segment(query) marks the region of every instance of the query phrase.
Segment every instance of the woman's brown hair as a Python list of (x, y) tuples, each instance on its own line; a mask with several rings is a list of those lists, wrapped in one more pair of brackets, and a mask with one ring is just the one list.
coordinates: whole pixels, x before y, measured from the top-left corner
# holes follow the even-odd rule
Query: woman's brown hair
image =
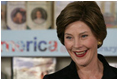
[[(76, 1), (74, 2), (73, 2), (69, 4), (62, 10), (60, 14), (57, 18), (56, 22), (57, 28), (57, 35), (62, 44), (64, 45), (64, 33), (66, 28), (69, 24), (74, 22), (77, 21), (81, 21), (88, 25), (92, 32), (96, 38), (98, 40), (102, 43), (103, 43), (103, 41), (105, 38), (107, 34), (105, 22), (103, 16), (99, 7), (96, 2), (92, 1)], [(98, 48), (102, 46), (102, 44), (100, 45), (98, 45)]]

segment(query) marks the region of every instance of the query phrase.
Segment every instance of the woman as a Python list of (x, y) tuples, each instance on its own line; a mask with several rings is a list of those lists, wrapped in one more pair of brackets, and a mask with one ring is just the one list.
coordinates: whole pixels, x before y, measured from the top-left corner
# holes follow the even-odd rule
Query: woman
[(97, 2), (91, 1), (77, 1), (79, 2), (74, 2), (67, 5), (63, 11), (62, 9), (62, 11), (58, 17), (56, 22), (57, 26), (57, 33), (58, 37), (61, 42), (66, 48), (72, 59), (72, 61), (69, 66), (65, 67), (65, 68), (55, 73), (44, 76), (44, 79), (116, 79), (117, 77), (117, 69), (113, 67), (110, 66), (102, 55), (98, 54), (97, 53), (97, 49), (102, 46), (104, 40), (107, 34), (106, 27), (103, 17), (102, 13), (101, 13), (100, 9), (96, 3)]
[(39, 10), (37, 11), (36, 12), (36, 18), (34, 20), (35, 23), (40, 24), (46, 21), (42, 18), (42, 15), (40, 10)]

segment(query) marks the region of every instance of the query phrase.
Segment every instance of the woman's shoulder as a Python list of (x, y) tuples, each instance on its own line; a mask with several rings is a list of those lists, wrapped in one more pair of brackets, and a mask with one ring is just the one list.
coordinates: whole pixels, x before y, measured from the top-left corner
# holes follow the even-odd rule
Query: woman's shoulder
[(51, 74), (45, 75), (43, 79), (66, 79), (66, 76), (69, 70), (69, 66), (66, 66), (66, 67), (56, 72)]
[(103, 73), (103, 79), (117, 79), (117, 68), (113, 67), (110, 65), (109, 64), (105, 58), (105, 57), (100, 54), (98, 54), (99, 61), (100, 60), (103, 64), (104, 68)]
[(112, 66), (110, 66), (109, 70), (110, 68), (112, 69), (108, 71), (111, 71), (107, 73), (110, 74), (112, 74), (108, 76), (112, 78), (110, 79), (117, 79), (117, 68)]
[(115, 67), (110, 66), (111, 68), (114, 72), (115, 73), (117, 74), (117, 68)]

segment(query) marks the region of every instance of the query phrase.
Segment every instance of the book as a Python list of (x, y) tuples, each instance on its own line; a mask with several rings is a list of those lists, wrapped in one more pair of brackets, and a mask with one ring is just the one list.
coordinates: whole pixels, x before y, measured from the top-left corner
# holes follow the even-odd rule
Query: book
[(55, 72), (56, 58), (51, 58), (37, 57), (13, 57), (13, 79), (41, 79), (45, 76), (44, 75)]
[(40, 29), (50, 29), (48, 28), (52, 27), (52, 2), (50, 1), (27, 1), (27, 26), (30, 27), (28, 28), (33, 30)]
[(26, 28), (26, 10), (25, 1), (8, 1), (7, 4), (7, 24), (9, 29), (12, 30), (25, 30)]

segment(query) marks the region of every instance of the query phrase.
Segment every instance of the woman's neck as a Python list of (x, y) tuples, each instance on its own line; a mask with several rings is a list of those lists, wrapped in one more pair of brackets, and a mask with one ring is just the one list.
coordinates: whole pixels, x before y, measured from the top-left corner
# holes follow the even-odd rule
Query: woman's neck
[(95, 58), (95, 59), (91, 61), (88, 65), (82, 66), (77, 66), (77, 71), (79, 75), (80, 78), (85, 79), (101, 79), (103, 75), (103, 65), (101, 61), (97, 58)]

